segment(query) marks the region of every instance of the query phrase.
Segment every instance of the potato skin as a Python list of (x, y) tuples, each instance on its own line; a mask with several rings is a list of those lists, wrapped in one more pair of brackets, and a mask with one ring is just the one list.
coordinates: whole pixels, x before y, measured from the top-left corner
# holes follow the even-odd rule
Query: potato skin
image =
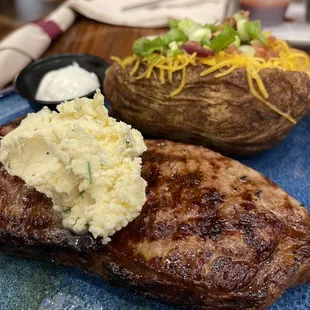
[[(104, 84), (104, 92), (111, 105), (112, 109), (120, 118), (145, 134), (153, 136), (187, 143), (204, 145), (229, 155), (249, 155), (267, 150), (280, 142), (295, 125), (269, 108), (250, 93), (245, 69), (239, 69), (228, 75), (220, 78), (215, 78), (213, 74), (203, 77), (199, 75), (206, 67), (202, 65), (187, 67), (185, 87), (179, 95), (171, 98), (169, 94), (178, 87), (181, 80), (181, 72), (174, 73), (172, 83), (160, 84), (157, 73), (157, 80), (153, 76), (148, 79), (137, 80), (129, 74), (131, 66), (122, 69), (118, 64), (114, 64), (105, 79)], [(260, 70), (260, 74), (269, 95), (268, 100), (282, 111), (290, 114), (295, 120), (299, 120), (306, 114), (310, 107), (310, 79), (306, 73), (294, 71), (283, 71), (279, 69), (273, 68)], [(141, 66), (136, 76), (146, 69)]]

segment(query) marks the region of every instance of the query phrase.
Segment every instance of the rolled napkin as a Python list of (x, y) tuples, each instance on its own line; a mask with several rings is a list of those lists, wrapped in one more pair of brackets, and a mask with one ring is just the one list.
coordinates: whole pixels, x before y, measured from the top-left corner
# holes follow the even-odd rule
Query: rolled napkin
[(234, 0), (115, 0), (111, 1), (93, 0), (88, 1), (82, 0), (70, 0), (69, 6), (83, 15), (89, 18), (97, 21), (115, 25), (121, 25), (125, 26), (150, 28), (155, 27), (162, 27), (167, 25), (169, 19), (182, 19), (187, 17), (193, 19), (197, 22), (204, 23), (223, 19), (229, 11), (233, 11), (237, 2)]
[(0, 89), (13, 80), (20, 71), (32, 61), (39, 58), (46, 50), (50, 46), (51, 42), (68, 29), (75, 19), (75, 12), (64, 4), (43, 20), (37, 23), (29, 24), (18, 29), (11, 34), (6, 38), (0, 42), (0, 69), (1, 73), (0, 78)]

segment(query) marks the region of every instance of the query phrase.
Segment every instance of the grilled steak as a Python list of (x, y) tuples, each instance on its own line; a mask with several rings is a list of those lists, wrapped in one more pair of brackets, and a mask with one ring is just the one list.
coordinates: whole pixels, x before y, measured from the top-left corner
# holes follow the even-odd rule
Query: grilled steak
[[(166, 141), (146, 141), (149, 150), (143, 155), (143, 177), (148, 181), (147, 200), (139, 217), (113, 236), (111, 242), (104, 246), (89, 235), (79, 236), (62, 227), (60, 217), (52, 208), (51, 201), (44, 195), (27, 186), (21, 179), (9, 175), (2, 165), (0, 169), (0, 252), (35, 259), (42, 259), (66, 265), (79, 267), (114, 284), (127, 287), (141, 294), (193, 309), (263, 309), (272, 304), (286, 288), (310, 281), (310, 252), (309, 215), (304, 207), (275, 184), (255, 171), (237, 162), (201, 147), (174, 143)], [(0, 135), (4, 135), (18, 124), (14, 123), (0, 128)]]

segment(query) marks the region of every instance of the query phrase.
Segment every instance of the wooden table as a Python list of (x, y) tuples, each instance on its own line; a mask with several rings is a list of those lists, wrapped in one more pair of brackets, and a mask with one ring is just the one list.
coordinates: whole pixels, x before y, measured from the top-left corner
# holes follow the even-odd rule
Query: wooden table
[(97, 22), (86, 18), (82, 16), (80, 16), (69, 30), (54, 42), (46, 54), (47, 55), (62, 53), (88, 53), (102, 58), (111, 64), (110, 56), (126, 57), (132, 53), (132, 45), (135, 40), (140, 37), (152, 34), (157, 34), (162, 33), (166, 29), (148, 29), (125, 27), (113, 26)]
[[(112, 55), (123, 57), (132, 54), (132, 44), (138, 37), (151, 34), (161, 33), (164, 29), (148, 29), (113, 26), (93, 21), (80, 15), (68, 31), (55, 41), (45, 55), (64, 53), (88, 53), (103, 58), (109, 62)], [(15, 29), (33, 20), (37, 20), (41, 17), (48, 14), (56, 8), (56, 7), (65, 0), (51, 0), (47, 2), (40, 1), (36, 3), (37, 0), (0, 0), (0, 40)], [(29, 10), (30, 6), (34, 9)]]

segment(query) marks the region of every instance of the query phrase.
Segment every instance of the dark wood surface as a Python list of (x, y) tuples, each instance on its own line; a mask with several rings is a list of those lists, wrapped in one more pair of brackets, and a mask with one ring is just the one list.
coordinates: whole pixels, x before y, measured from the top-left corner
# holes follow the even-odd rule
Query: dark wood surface
[(102, 58), (109, 62), (112, 55), (120, 57), (124, 57), (130, 55), (132, 52), (132, 45), (135, 40), (140, 37), (152, 34), (157, 34), (162, 33), (165, 29), (148, 29), (113, 26), (96, 22), (97, 21), (90, 20), (80, 16), (72, 27), (61, 37), (56, 40), (46, 54), (48, 55), (60, 53), (70, 53), (74, 52), (83, 53), (88, 53)]

